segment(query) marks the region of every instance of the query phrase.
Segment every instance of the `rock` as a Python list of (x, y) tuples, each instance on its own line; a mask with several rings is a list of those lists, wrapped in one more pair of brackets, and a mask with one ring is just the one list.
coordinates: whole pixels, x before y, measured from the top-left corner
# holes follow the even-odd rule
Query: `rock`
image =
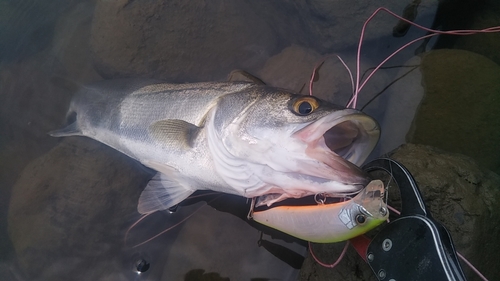
[[(88, 54), (89, 50), (82, 41), (88, 40), (88, 34), (90, 30), (90, 3), (76, 5), (71, 1), (72, 10), (65, 6), (59, 7), (70, 14), (58, 20), (51, 18), (51, 25), (56, 26), (56, 32), (50, 31), (53, 36), (48, 36), (47, 40), (52, 40), (53, 46), (28, 57), (16, 63), (0, 65), (0, 130), (7, 133), (0, 134), (0, 141), (5, 149), (0, 150), (0, 175), (3, 180), (2, 184), (12, 186), (16, 177), (27, 163), (50, 149), (57, 143), (56, 139), (49, 137), (46, 133), (55, 129), (62, 124), (70, 102), (73, 92), (80, 84), (101, 78), (93, 71)], [(41, 10), (50, 9), (52, 5)]]
[[(239, 68), (251, 72), (279, 48), (278, 39), (270, 24), (255, 11), (255, 6), (243, 0), (227, 2), (181, 1), (151, 1), (146, 4), (141, 1), (103, 1), (98, 1), (93, 22), (91, 40), (97, 71), (107, 78), (121, 76), (145, 76), (159, 78), (173, 82), (183, 82), (197, 80), (222, 80), (232, 69)], [(270, 6), (266, 2), (262, 2), (264, 8)]]
[[(426, 204), (434, 218), (445, 226), (450, 233), (455, 244), (457, 251), (463, 255), (487, 277), (491, 280), (497, 280), (500, 276), (500, 268), (495, 264), (500, 256), (500, 244), (488, 241), (497, 241), (500, 233), (500, 176), (493, 172), (478, 165), (472, 158), (462, 155), (448, 152), (428, 146), (409, 144), (402, 146), (391, 154), (392, 158), (402, 163), (412, 174), (421, 190)], [(466, 265), (462, 264), (468, 280), (480, 280)]]
[(90, 34), (93, 12), (95, 8), (95, 1), (83, 1), (61, 16), (57, 22), (54, 31), (52, 46), (50, 50), (51, 54), (47, 60), (57, 60), (64, 68), (65, 72), (64, 77), (69, 80), (75, 81), (82, 84), (103, 79), (95, 71), (92, 62), (90, 47)]
[(101, 276), (113, 271), (114, 263), (113, 256), (124, 256), (119, 254), (122, 244), (125, 224), (136, 212), (137, 201), (140, 193), (151, 175), (138, 168), (138, 163), (102, 144), (85, 138), (67, 138), (46, 154), (31, 162), (24, 170), (12, 191), (8, 216), (8, 231), (21, 268), (31, 281), (35, 276), (41, 280), (86, 280), (90, 279), (97, 280)]
[[(3, 1), (0, 5), (0, 37), (4, 38), (0, 41), (0, 136), (0, 208), (0, 222), (7, 222), (7, 211), (12, 187), (26, 165), (56, 145), (57, 141), (47, 135), (48, 131), (53, 130), (62, 123), (70, 101), (72, 92), (69, 79), (73, 79), (79, 83), (99, 78), (92, 68), (89, 57), (89, 48), (85, 49), (85, 26), (81, 19), (87, 17), (86, 29), (90, 30), (90, 16), (92, 11), (88, 9), (88, 3), (77, 5), (78, 0), (41, 2), (29, 1)], [(13, 250), (8, 238), (6, 224), (0, 224), (0, 247), (4, 256), (13, 255)], [(83, 6), (87, 6), (87, 9), (78, 9)]]
[[(479, 166), (469, 157), (458, 154), (450, 153), (429, 146), (410, 144), (402, 146), (390, 154), (390, 157), (402, 163), (413, 175), (423, 195), (425, 202), (433, 217), (447, 228), (451, 235), (457, 250), (482, 272), (489, 280), (497, 280), (500, 276), (500, 268), (496, 267), (496, 262), (500, 256), (500, 244), (493, 242), (499, 239), (500, 217), (500, 176)], [(372, 275), (366, 273), (372, 271), (351, 248), (346, 255), (347, 260), (342, 261), (335, 269), (324, 268), (314, 262), (310, 256), (306, 259), (300, 274), (300, 280), (332, 280), (336, 278), (343, 280), (378, 280)], [(315, 252), (323, 261), (327, 260), (331, 262), (340, 254), (342, 248), (337, 245), (326, 245), (316, 244), (313, 248)], [(466, 265), (461, 264), (468, 280), (481, 280)]]
[[(0, 141), (1, 145), (0, 154), (0, 172), (1, 186), (6, 187), (0, 189), (0, 221), (6, 221), (8, 204), (11, 189), (23, 169), (28, 163), (53, 147), (57, 142), (54, 138), (48, 137), (47, 132), (53, 130), (62, 123), (70, 101), (71, 97), (66, 88), (58, 81), (52, 80), (52, 75), (64, 73), (62, 65), (55, 63), (51, 64), (53, 73), (39, 66), (47, 63), (46, 53), (42, 53), (24, 61), (5, 67), (0, 67), (0, 133)], [(5, 227), (0, 228), (0, 245), (8, 241)]]
[(320, 55), (312, 49), (297, 45), (293, 45), (286, 48), (276, 55), (267, 60), (265, 64), (257, 73), (260, 78), (267, 84), (277, 87), (284, 88), (303, 94), (309, 94), (309, 83), (314, 69), (324, 60), (323, 64), (318, 68), (315, 81), (313, 85), (313, 95), (331, 102), (345, 105), (350, 98), (352, 92), (351, 83), (348, 72), (337, 58), (333, 55)]
[(498, 145), (500, 138), (500, 99), (498, 94), (500, 90), (500, 66), (485, 57), (471, 52), (459, 50), (436, 50), (429, 53), (423, 57), (421, 68), (425, 90), (425, 95), (415, 121), (415, 130), (413, 136), (409, 137), (410, 142), (431, 145), (452, 152), (464, 154), (474, 158), (482, 165), (496, 173), (500, 173), (500, 152)]
[[(26, 275), (28, 280), (63, 280), (137, 280), (137, 273), (133, 270), (134, 262), (144, 257), (152, 268), (141, 276), (153, 280), (181, 280), (183, 276), (193, 278), (197, 273), (208, 278), (212, 273), (203, 274), (196, 269), (214, 271), (239, 281), (249, 276), (273, 279), (283, 277), (288, 280), (297, 278), (298, 270), (280, 259), (278, 254), (259, 244), (264, 240), (289, 253), (293, 253), (300, 263), (305, 250), (304, 245), (274, 239), (261, 233), (250, 225), (246, 219), (247, 208), (245, 199), (237, 197), (241, 204), (234, 203), (235, 198), (219, 195), (210, 200), (213, 204), (216, 198), (223, 205), (242, 207), (244, 220), (236, 215), (217, 210), (203, 202), (191, 203), (178, 207), (174, 213), (158, 212), (147, 216), (136, 225), (139, 215), (136, 210), (139, 196), (153, 172), (126, 156), (102, 144), (87, 138), (69, 137), (61, 140), (60, 144), (46, 154), (30, 163), (24, 170), (13, 189), (8, 216), (8, 230), (20, 269), (16, 274), (20, 276)], [(149, 241), (145, 241), (160, 233), (159, 237)]]
[(0, 4), (0, 38), (3, 38), (0, 42), (0, 64), (21, 61), (49, 47), (52, 39), (53, 29), (58, 18), (65, 12), (72, 8), (79, 0), (56, 0), (48, 2), (43, 2), (28, 0), (24, 1), (2, 1)]
[[(92, 25), (91, 41), (96, 69), (104, 78), (136, 76), (151, 77), (162, 79), (172, 82), (184, 82), (222, 80), (233, 69), (242, 69), (254, 74), (269, 57), (294, 44), (313, 49), (319, 53), (337, 52), (355, 54), (361, 30), (365, 20), (379, 7), (378, 3), (364, 3), (357, 5), (347, 1), (324, 2), (320, 1), (277, 2), (238, 0), (229, 2), (219, 1), (206, 2), (199, 0), (186, 2), (180, 1), (116, 1), (98, 0)], [(391, 53), (389, 46), (400, 46), (401, 40), (392, 40), (392, 29), (395, 25), (393, 17), (386, 14), (378, 16), (376, 22), (371, 24), (365, 35), (365, 42), (384, 37), (384, 48), (364, 48), (366, 57), (374, 59)], [(419, 8), (421, 24), (429, 25), (429, 16), (435, 12), (435, 4), (424, 2)], [(397, 13), (402, 12), (406, 3), (399, 1), (391, 1), (391, 8)], [(414, 34), (404, 40), (410, 40)]]

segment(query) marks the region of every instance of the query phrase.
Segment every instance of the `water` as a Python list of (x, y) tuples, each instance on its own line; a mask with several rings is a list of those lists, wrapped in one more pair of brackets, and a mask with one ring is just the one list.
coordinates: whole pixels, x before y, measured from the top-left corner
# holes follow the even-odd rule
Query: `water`
[[(0, 1), (0, 187), (0, 280), (200, 280), (211, 277), (217, 280), (297, 280), (301, 262), (306, 253), (305, 243), (246, 221), (247, 203), (245, 199), (225, 195), (212, 201), (214, 196), (201, 197), (200, 202), (188, 202), (173, 214), (159, 213), (147, 218), (131, 230), (125, 241), (125, 232), (139, 217), (136, 211), (137, 198), (153, 172), (118, 152), (88, 139), (67, 138), (62, 140), (49, 137), (46, 133), (61, 126), (76, 85), (103, 79), (122, 77), (152, 77), (174, 82), (223, 80), (231, 70), (241, 68), (258, 76), (268, 84), (299, 91), (307, 81), (314, 65), (323, 54), (338, 53), (354, 70), (357, 42), (362, 24), (377, 7), (354, 6), (351, 1), (330, 4), (311, 2), (281, 3), (234, 1), (192, 2), (132, 1)], [(423, 94), (422, 76), (417, 69), (389, 88), (365, 108), (365, 112), (375, 117), (381, 124), (383, 134), (379, 145), (372, 154), (372, 158), (388, 152), (403, 143)], [(497, 7), (488, 2), (472, 8), (465, 1), (451, 5), (445, 1), (440, 9), (433, 1), (422, 1), (415, 23), (431, 27), (437, 12), (437, 24), (443, 28), (479, 28), (500, 24), (494, 12)], [(412, 27), (404, 37), (392, 38), (392, 29), (398, 21), (387, 15), (379, 15), (368, 27), (361, 56), (363, 70), (374, 66), (401, 45), (426, 33)], [(320, 70), (320, 80), (315, 86), (315, 94), (341, 104), (349, 99), (350, 83), (343, 66), (330, 58)], [(498, 63), (498, 34), (469, 39), (446, 37), (431, 40), (424, 49), (456, 47), (479, 53)], [(360, 106), (365, 105), (374, 95), (410, 69), (399, 67), (380, 71), (360, 94)], [(397, 55), (388, 65), (396, 66), (420, 64), (420, 57), (414, 57), (418, 44)], [(187, 221), (158, 238), (138, 247), (133, 247), (192, 214)], [(407, 3), (393, 2), (386, 7), (400, 14)], [(492, 170), (498, 169), (498, 162), (476, 158)], [(149, 268), (140, 274), (137, 269), (140, 262), (149, 264)], [(494, 147), (487, 147), (488, 154), (496, 153)], [(487, 128), (488, 121), (477, 121)]]

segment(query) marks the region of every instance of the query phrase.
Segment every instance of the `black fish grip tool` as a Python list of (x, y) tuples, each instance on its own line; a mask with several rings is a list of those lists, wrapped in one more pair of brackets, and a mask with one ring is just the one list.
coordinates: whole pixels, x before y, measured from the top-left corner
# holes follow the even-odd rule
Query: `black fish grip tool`
[(367, 172), (384, 171), (390, 174), (396, 182), (400, 189), (402, 207), (401, 216), (387, 224), (376, 235), (371, 241), (367, 237), (361, 236), (351, 240), (353, 246), (372, 269), (378, 280), (391, 281), (403, 281), (436, 280), (459, 281), (466, 280), (458, 260), (455, 248), (449, 232), (441, 224), (434, 220), (425, 205), (422, 197), (414, 178), (404, 166), (394, 160), (386, 158), (379, 158), (367, 164), (362, 168)]

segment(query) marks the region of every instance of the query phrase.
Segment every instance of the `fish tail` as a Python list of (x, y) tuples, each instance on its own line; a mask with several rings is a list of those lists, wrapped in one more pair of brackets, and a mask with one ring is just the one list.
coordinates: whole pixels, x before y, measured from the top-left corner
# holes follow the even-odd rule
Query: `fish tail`
[(77, 123), (78, 122), (74, 122), (62, 129), (51, 131), (48, 134), (53, 137), (57, 137), (76, 136), (81, 136), (83, 135), (81, 130)]

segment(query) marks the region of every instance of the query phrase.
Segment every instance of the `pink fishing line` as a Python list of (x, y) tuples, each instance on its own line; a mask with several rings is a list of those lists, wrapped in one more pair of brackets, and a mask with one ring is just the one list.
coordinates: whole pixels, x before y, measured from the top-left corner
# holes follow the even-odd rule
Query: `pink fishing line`
[[(313, 88), (314, 78), (316, 77), (318, 70), (319, 72), (318, 68), (330, 57), (334, 55), (333, 53), (333, 55), (329, 55), (325, 57), (316, 64), (312, 73), (309, 83), (309, 95), (312, 96), (313, 94)], [(336, 55), (335, 55), (340, 61), (348, 72), (351, 81), (352, 91), (354, 95), (354, 81), (353, 76), (351, 71), (347, 65), (340, 56)]]
[[(378, 69), (386, 62), (395, 55), (408, 46), (416, 42), (439, 34), (458, 35), (470, 35), (480, 33), (489, 33), (500, 32), (500, 26), (492, 27), (484, 29), (478, 30), (461, 30), (443, 31), (431, 29), (417, 24), (398, 15), (384, 7), (380, 7), (366, 20), (362, 28), (358, 46), (356, 61), (356, 77), (355, 90), (354, 94), (352, 98), (349, 102), (347, 106), (348, 107), (356, 108), (357, 104), (357, 98), (360, 91), (365, 86), (367, 82)], [(364, 37), (366, 27), (368, 23), (372, 20), (374, 16), (380, 12), (380, 11), (384, 11), (397, 18), (416, 27), (429, 32), (432, 33), (421, 37), (411, 41), (407, 43), (400, 48), (394, 52), (379, 64), (368, 76), (360, 86), (360, 55), (362, 46), (362, 42)]]
[(457, 256), (473, 270), (482, 280), (487, 281), (489, 280), (477, 269), (463, 256), (457, 251)]
[[(186, 221), (198, 212), (201, 208), (205, 206), (207, 204), (203, 204), (186, 217), (172, 226), (168, 228), (148, 239), (140, 243), (133, 246), (131, 247), (134, 248), (143, 245), (151, 241), (165, 233), (176, 227)], [(130, 226), (125, 235), (124, 241), (125, 240), (126, 241), (129, 233), (131, 230), (133, 228), (148, 216), (152, 214), (153, 212), (149, 213), (147, 213), (143, 215), (140, 219)], [(196, 196), (191, 196), (188, 198), (194, 198), (216, 194), (218, 193), (207, 193), (209, 194), (204, 194)], [(220, 195), (206, 203), (208, 204), (211, 203), (217, 199), (218, 199), (223, 195)]]
[(324, 267), (331, 268), (333, 268), (339, 264), (342, 259), (345, 255), (346, 252), (349, 245), (349, 241), (347, 241), (340, 255), (336, 261), (332, 264), (327, 264), (320, 261), (315, 255), (312, 249), (312, 246), (310, 242), (308, 242), (309, 250), (310, 253), (314, 260), (319, 264)]

